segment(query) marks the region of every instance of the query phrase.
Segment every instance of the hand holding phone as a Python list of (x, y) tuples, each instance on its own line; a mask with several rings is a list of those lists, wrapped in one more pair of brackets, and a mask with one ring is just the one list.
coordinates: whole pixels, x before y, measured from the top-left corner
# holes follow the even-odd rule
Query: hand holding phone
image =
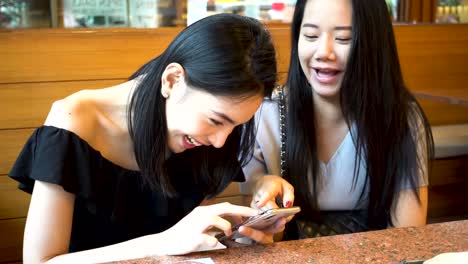
[(235, 239), (243, 236), (238, 233), (238, 228), (241, 226), (247, 226), (256, 229), (263, 229), (275, 223), (278, 219), (282, 217), (286, 218), (300, 212), (300, 207), (294, 206), (295, 207), (283, 208), (274, 208), (266, 210), (262, 212), (255, 216), (250, 217), (242, 223), (233, 227), (232, 230), (232, 235), (226, 236), (222, 233), (217, 235), (216, 238), (220, 241), (227, 239)]
[(301, 207), (295, 206), (294, 207), (284, 208), (274, 208), (266, 210), (255, 216), (249, 218), (238, 226), (246, 226), (251, 227), (257, 229), (262, 229), (275, 223), (278, 219), (282, 217), (286, 218), (299, 212)]

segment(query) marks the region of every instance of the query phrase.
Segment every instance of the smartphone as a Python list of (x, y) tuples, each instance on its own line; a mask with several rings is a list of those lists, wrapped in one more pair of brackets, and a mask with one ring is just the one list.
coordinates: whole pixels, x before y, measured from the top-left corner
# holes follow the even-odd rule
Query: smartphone
[(250, 217), (240, 224), (233, 227), (232, 230), (232, 235), (228, 236), (225, 236), (224, 233), (219, 234), (215, 237), (220, 241), (227, 239), (235, 239), (241, 237), (241, 236), (237, 231), (240, 226), (247, 226), (256, 229), (262, 229), (267, 227), (275, 223), (279, 218), (284, 217), (286, 218), (300, 212), (300, 207), (294, 206), (295, 207), (283, 208), (274, 208), (266, 210), (262, 212), (255, 216)]
[(249, 218), (241, 224), (237, 226), (237, 228), (241, 226), (248, 226), (257, 229), (262, 229), (271, 225), (277, 220), (282, 217), (288, 217), (297, 213), (300, 212), (300, 207), (294, 206), (295, 207), (283, 208), (274, 208), (266, 210), (255, 216)]

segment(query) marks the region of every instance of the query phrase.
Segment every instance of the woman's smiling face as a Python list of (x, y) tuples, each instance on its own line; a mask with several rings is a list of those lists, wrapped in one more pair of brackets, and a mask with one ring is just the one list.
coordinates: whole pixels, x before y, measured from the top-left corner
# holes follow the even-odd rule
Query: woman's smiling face
[(343, 78), (351, 46), (352, 28), (352, 8), (350, 0), (309, 0), (306, 5), (302, 22), (298, 44), (298, 54), (302, 70), (312, 87), (314, 94), (324, 97), (335, 97), (339, 96), (339, 91)]
[(168, 134), (168, 145), (171, 151), (175, 153), (179, 153), (189, 149), (203, 145), (219, 148), (223, 146), (227, 138), (236, 126), (240, 125), (249, 121), (253, 116), (262, 102), (263, 97), (259, 95), (245, 98), (234, 98), (223, 96), (215, 96), (203, 91), (191, 88), (182, 80), (180, 80), (172, 89), (170, 95), (166, 100), (166, 111)]

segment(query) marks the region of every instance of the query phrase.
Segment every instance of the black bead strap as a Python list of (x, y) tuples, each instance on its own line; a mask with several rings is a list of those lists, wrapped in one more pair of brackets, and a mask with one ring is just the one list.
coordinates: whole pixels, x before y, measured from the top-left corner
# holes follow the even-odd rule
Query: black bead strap
[(279, 86), (278, 89), (279, 102), (278, 104), (279, 112), (280, 134), (280, 158), (281, 176), (283, 177), (285, 176), (286, 168), (286, 156), (285, 158), (286, 150), (286, 135), (285, 104), (284, 94), (283, 90), (283, 86)]

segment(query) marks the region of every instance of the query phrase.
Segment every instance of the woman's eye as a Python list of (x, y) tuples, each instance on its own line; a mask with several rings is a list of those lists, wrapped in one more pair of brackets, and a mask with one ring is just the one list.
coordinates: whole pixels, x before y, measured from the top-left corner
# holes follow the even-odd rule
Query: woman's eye
[(210, 118), (209, 121), (214, 125), (218, 126), (222, 125), (222, 123), (214, 119)]
[(318, 37), (319, 36), (313, 35), (304, 35), (305, 39), (310, 40), (316, 40)]
[(349, 43), (351, 40), (351, 38), (336, 38), (337, 42), (345, 44)]

